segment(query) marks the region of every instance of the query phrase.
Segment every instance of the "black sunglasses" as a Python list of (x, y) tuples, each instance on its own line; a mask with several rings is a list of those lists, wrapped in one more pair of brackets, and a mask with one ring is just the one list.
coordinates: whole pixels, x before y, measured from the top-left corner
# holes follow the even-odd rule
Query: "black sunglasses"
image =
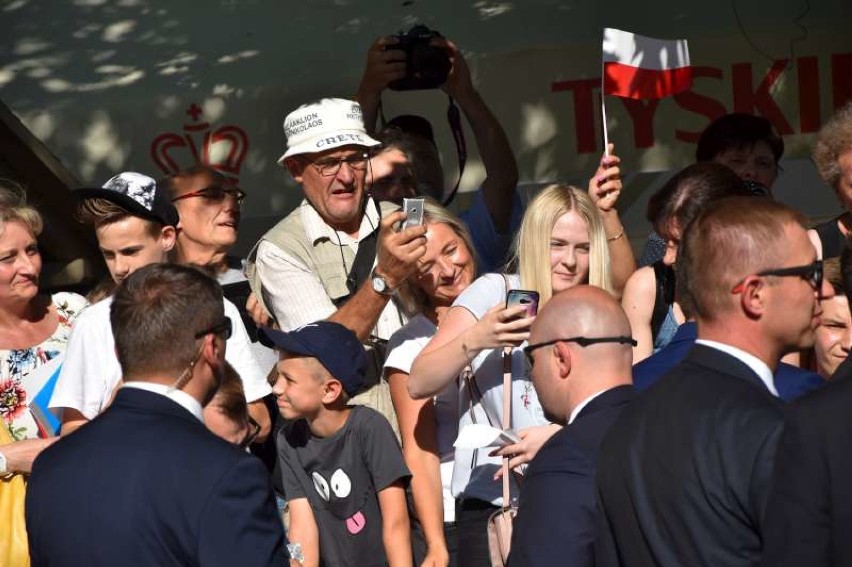
[(209, 202), (220, 203), (228, 196), (233, 197), (238, 204), (242, 203), (246, 197), (246, 193), (240, 189), (232, 186), (213, 185), (208, 187), (182, 195), (173, 199), (172, 202), (176, 202), (180, 200), (196, 197), (200, 197)]
[(248, 417), (249, 429), (246, 433), (244, 437), (238, 445), (239, 448), (244, 450), (245, 449), (252, 444), (259, 434), (261, 429), (260, 425), (249, 415)]
[(209, 334), (220, 335), (226, 340), (231, 337), (233, 328), (231, 319), (225, 316), (224, 319), (219, 323), (195, 334), (195, 339), (199, 339)]
[[(824, 272), (822, 260), (818, 260), (813, 263), (807, 265), (784, 268), (764, 270), (756, 274), (758, 276), (774, 276), (778, 277), (795, 276), (801, 277), (807, 281), (821, 297)], [(745, 279), (745, 277), (730, 291), (735, 294), (742, 293)]]
[(579, 336), (578, 337), (564, 338), (556, 339), (544, 342), (528, 345), (522, 349), (530, 365), (533, 366), (532, 352), (539, 348), (553, 345), (559, 342), (573, 342), (584, 348), (594, 344), (605, 343), (609, 343), (628, 344), (632, 346), (637, 346), (637, 341), (631, 337), (627, 336), (618, 336), (590, 338)]

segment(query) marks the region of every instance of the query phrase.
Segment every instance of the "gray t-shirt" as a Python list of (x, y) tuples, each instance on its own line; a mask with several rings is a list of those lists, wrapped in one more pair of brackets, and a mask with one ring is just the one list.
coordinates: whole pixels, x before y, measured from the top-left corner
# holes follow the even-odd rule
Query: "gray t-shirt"
[[(472, 361), (474, 389), (470, 391), (466, 384), (461, 384), (459, 404), (460, 415), (459, 430), (471, 423), (489, 423), (495, 427), (501, 428), (503, 400), (503, 348), (482, 350)], [(502, 481), (493, 481), (493, 475), (501, 465), (501, 457), (488, 457), (493, 448), (474, 450), (457, 448), (455, 452), (455, 463), (451, 488), (455, 497), (475, 498), (500, 506), (502, 502)], [(530, 378), (530, 369), (520, 347), (512, 350), (511, 428), (516, 431), (529, 427), (550, 424), (545, 416)], [(492, 307), (506, 302), (506, 280), (499, 274), (487, 274), (480, 277), (455, 300), (453, 307), (465, 307), (478, 321)], [(508, 289), (520, 288), (520, 278), (516, 275), (508, 275)], [(518, 486), (512, 481), (511, 488), (513, 498), (517, 498)], [(471, 397), (474, 403), (471, 409)]]
[(382, 537), (382, 519), (377, 493), (401, 479), (406, 485), (410, 476), (395, 436), (386, 418), (374, 410), (361, 406), (352, 406), (346, 424), (331, 436), (320, 438), (312, 435), (305, 420), (301, 419), (287, 425), (279, 434), (277, 446), (284, 490), (288, 500), (307, 498), (313, 511), (319, 532), (321, 564), (328, 566), (383, 566), (387, 564)]

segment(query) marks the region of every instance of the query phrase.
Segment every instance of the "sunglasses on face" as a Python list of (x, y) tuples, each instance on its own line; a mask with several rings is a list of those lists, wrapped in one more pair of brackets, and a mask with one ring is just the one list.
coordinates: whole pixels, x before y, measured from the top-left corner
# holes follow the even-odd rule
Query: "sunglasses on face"
[(200, 197), (206, 201), (213, 203), (220, 203), (224, 201), (226, 197), (230, 197), (234, 199), (237, 204), (241, 204), (246, 198), (246, 193), (237, 187), (217, 185), (213, 185), (208, 187), (182, 195), (173, 199), (172, 202), (175, 202), (189, 198)]
[(534, 364), (532, 352), (540, 348), (553, 345), (560, 342), (573, 342), (584, 348), (595, 344), (606, 343), (628, 344), (635, 347), (638, 344), (636, 340), (628, 336), (618, 336), (590, 338), (579, 336), (578, 337), (564, 338), (556, 339), (544, 342), (528, 345), (522, 349), (531, 367)]
[(211, 327), (194, 334), (196, 339), (200, 339), (209, 334), (220, 335), (227, 341), (232, 335), (232, 322), (228, 317), (224, 317), (221, 322)]
[(248, 423), (249, 427), (244, 437), (238, 445), (239, 448), (244, 450), (250, 445), (252, 444), (259, 434), (261, 429), (260, 425), (250, 416), (248, 416)]
[[(818, 260), (811, 264), (785, 268), (764, 270), (754, 275), (762, 277), (769, 276), (781, 277), (797, 276), (802, 278), (810, 284), (817, 293), (822, 294), (823, 274), (823, 264), (822, 260)], [(744, 290), (745, 277), (730, 291), (736, 295)]]
[(337, 174), (345, 162), (352, 170), (359, 171), (365, 170), (370, 157), (369, 152), (363, 152), (340, 158), (328, 158), (320, 160), (311, 164), (322, 176), (329, 177)]

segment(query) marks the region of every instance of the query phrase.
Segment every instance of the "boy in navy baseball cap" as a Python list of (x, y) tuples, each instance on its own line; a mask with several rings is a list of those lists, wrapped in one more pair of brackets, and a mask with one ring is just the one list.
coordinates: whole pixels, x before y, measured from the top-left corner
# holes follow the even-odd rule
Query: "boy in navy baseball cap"
[(281, 414), (289, 422), (278, 436), (278, 455), (283, 486), (290, 508), (289, 536), (291, 556), (326, 565), (411, 565), (410, 529), (404, 492), (410, 476), (395, 436), (386, 418), (370, 408), (347, 403), (363, 386), (368, 361), (363, 346), (351, 330), (335, 322), (318, 321), (287, 332), (263, 328), (259, 332), (260, 342), (281, 352), (277, 375), (271, 387)]

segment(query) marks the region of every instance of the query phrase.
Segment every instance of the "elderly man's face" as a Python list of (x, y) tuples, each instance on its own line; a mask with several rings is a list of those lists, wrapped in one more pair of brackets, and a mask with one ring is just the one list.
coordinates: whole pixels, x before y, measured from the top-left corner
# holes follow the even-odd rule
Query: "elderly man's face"
[(236, 243), (241, 215), (240, 191), (224, 178), (218, 178), (208, 173), (201, 173), (191, 177), (176, 179), (175, 184), (174, 204), (178, 211), (180, 219), (178, 237), (179, 243), (190, 242), (198, 246), (218, 250), (227, 251)]
[(288, 159), (287, 164), (295, 180), (302, 185), (306, 198), (327, 224), (337, 230), (342, 230), (350, 233), (357, 232), (360, 224), (365, 187), (366, 172), (368, 162), (366, 149), (359, 146), (347, 146), (321, 153), (301, 155)]

